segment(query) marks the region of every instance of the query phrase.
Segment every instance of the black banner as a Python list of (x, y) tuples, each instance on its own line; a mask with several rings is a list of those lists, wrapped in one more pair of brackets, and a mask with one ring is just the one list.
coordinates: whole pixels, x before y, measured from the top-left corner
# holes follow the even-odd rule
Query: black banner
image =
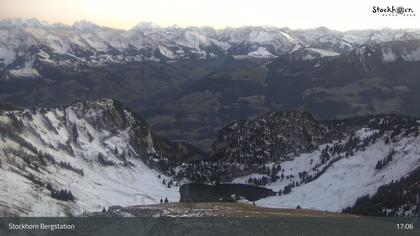
[(146, 235), (197, 235), (201, 236), (210, 235), (239, 235), (243, 236), (268, 235), (309, 235), (313, 236), (320, 235), (324, 236), (331, 235), (367, 235), (371, 236), (396, 235), (420, 235), (420, 219), (396, 218), (380, 218), (360, 217), (356, 218), (334, 217), (288, 217), (266, 218), (222, 218), (218, 217), (206, 218), (138, 218), (133, 217), (121, 218), (98, 218), (94, 217), (72, 218), (23, 218), (0, 218), (0, 235), (25, 236), (53, 236), (58, 235), (81, 236), (102, 236), (115, 235), (119, 236)]

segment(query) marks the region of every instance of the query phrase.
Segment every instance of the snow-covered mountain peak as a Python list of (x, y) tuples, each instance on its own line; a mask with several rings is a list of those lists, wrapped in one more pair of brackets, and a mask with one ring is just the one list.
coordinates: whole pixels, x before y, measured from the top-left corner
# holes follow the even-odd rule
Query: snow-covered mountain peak
[(0, 20), (0, 27), (28, 27), (33, 28), (46, 27), (50, 26), (47, 22), (41, 21), (35, 18), (24, 19), (22, 18), (13, 18), (11, 19), (6, 19)]
[(84, 20), (80, 20), (82, 21), (77, 21), (73, 23), (72, 28), (82, 31), (86, 31), (98, 28), (101, 27), (96, 24), (90, 21)]
[(73, 27), (62, 23), (54, 23), (50, 25), (52, 26), (52, 27), (59, 30), (68, 30), (72, 28)]
[(333, 31), (328, 28), (324, 26), (321, 26), (316, 28), (315, 27), (314, 32), (317, 32), (319, 34), (328, 34), (332, 32), (335, 32)]
[(160, 29), (160, 26), (152, 22), (147, 21), (143, 21), (136, 24), (132, 29), (131, 27), (131, 31), (146, 31), (144, 32), (156, 30)]

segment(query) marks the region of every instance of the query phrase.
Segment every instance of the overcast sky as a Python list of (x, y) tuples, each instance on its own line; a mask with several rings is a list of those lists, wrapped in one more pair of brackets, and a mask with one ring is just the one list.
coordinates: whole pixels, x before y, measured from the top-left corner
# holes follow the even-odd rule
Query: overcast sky
[[(163, 26), (175, 25), (186, 26), (194, 25), (199, 26), (206, 25), (221, 28), (228, 26), (235, 27), (247, 25), (268, 25), (281, 27), (300, 28), (312, 28), (320, 26), (325, 26), (332, 29), (342, 30), (389, 27), (394, 28), (420, 28), (420, 0), (287, 0), (163, 0), (0, 0), (0, 18), (30, 18), (35, 17), (50, 23), (59, 22), (71, 25), (74, 21), (84, 19), (92, 21), (100, 25), (118, 28), (128, 29), (141, 21), (151, 21)], [(394, 17), (387, 17), (372, 13), (372, 6), (386, 7), (388, 5), (411, 7), (419, 16), (411, 17), (398, 16)]]

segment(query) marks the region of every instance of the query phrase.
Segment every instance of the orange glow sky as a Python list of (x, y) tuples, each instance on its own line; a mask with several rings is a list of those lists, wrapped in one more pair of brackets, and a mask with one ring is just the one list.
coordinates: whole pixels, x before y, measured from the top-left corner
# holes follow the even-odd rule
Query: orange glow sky
[[(286, 26), (292, 28), (312, 28), (320, 26), (341, 30), (384, 27), (399, 28), (420, 28), (420, 0), (351, 0), (346, 1), (332, 0), (291, 0), (287, 1), (277, 0), (155, 0), (140, 0), (0, 0), (0, 18), (30, 18), (35, 17), (50, 23), (57, 22), (71, 24), (75, 21), (85, 19), (101, 25), (117, 28), (128, 29), (141, 21), (152, 21), (162, 26), (167, 26), (175, 24), (182, 26), (196, 25), (200, 26), (207, 25), (219, 28), (228, 26), (235, 27), (246, 25), (269, 25), (282, 27)], [(372, 8), (375, 4), (381, 6), (392, 5), (410, 7), (419, 14), (414, 17), (386, 17), (372, 14)]]

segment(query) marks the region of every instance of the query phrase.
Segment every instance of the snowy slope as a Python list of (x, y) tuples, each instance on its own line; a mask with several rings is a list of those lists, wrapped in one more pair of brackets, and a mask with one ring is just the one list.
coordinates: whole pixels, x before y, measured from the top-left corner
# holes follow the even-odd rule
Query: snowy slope
[[(130, 112), (122, 108), (111, 99), (102, 99), (91, 102), (79, 102), (65, 108), (30, 109), (15, 111), (2, 111), (0, 116), (0, 206), (3, 215), (38, 216), (58, 216), (79, 214), (85, 211), (97, 211), (112, 205), (131, 205), (157, 203), (166, 197), (171, 201), (179, 201), (178, 188), (175, 183), (169, 188), (161, 182), (165, 179), (168, 183), (170, 178), (150, 167), (151, 163), (166, 159), (160, 147), (156, 145), (157, 140), (153, 137), (147, 125)], [(57, 200), (51, 197), (47, 184), (58, 190), (62, 189), (69, 190), (76, 198), (74, 202)]]
[(261, 47), (258, 48), (258, 49), (247, 54), (252, 57), (255, 57), (260, 58), (258, 57), (265, 58), (270, 58), (277, 57), (266, 50), (268, 49)]
[[(382, 115), (331, 121), (320, 121), (303, 112), (279, 112), (262, 114), (252, 119), (237, 121), (223, 128), (213, 146), (213, 151), (217, 156), (226, 158), (220, 167), (232, 170), (231, 174), (222, 177), (223, 172), (213, 173), (220, 180), (228, 182), (257, 185), (272, 189), (278, 195), (258, 200), (257, 205), (268, 207), (289, 208), (295, 208), (299, 206), (303, 208), (341, 212), (345, 208), (353, 206), (358, 198), (365, 196), (373, 196), (380, 187), (408, 176), (420, 169), (420, 120), (413, 118), (395, 115)], [(207, 165), (197, 166), (202, 170)], [(234, 180), (227, 180), (232, 176)]]
[[(336, 162), (330, 167), (318, 178), (313, 181), (294, 188), (287, 194), (263, 199), (257, 202), (258, 205), (270, 207), (279, 207), (294, 208), (299, 205), (304, 208), (333, 211), (340, 211), (345, 208), (353, 205), (359, 197), (367, 195), (373, 195), (378, 189), (381, 186), (400, 179), (408, 175), (414, 170), (420, 166), (420, 137), (410, 137), (391, 144), (385, 144), (383, 140), (379, 141), (363, 151), (358, 151), (351, 156), (342, 158)], [(320, 152), (317, 151), (309, 154), (303, 154), (292, 161), (288, 161), (281, 164), (284, 169), (284, 176), (293, 175), (296, 177), (288, 181), (276, 181), (268, 186), (276, 191), (283, 189), (289, 182), (300, 181), (298, 172), (306, 171), (311, 173), (314, 166), (319, 162)], [(393, 148), (397, 153), (392, 161), (385, 168), (378, 170), (375, 168), (378, 162), (383, 159)]]
[(322, 49), (312, 48), (308, 48), (305, 50), (311, 51), (316, 53), (321, 57), (332, 57), (340, 55), (341, 54), (333, 51), (331, 51)]

